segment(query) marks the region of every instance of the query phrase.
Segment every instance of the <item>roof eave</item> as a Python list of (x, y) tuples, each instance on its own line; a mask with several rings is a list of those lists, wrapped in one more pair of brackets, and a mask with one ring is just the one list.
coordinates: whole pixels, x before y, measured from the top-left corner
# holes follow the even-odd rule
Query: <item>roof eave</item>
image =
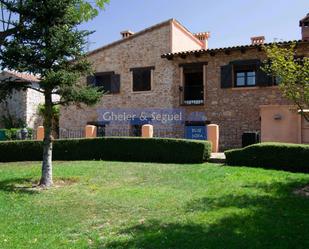
[(173, 53), (169, 53), (161, 55), (161, 58), (165, 58), (170, 59), (174, 57), (182, 56), (197, 55), (209, 54), (214, 53), (230, 51), (234, 51), (246, 49), (262, 48), (262, 46), (269, 46), (273, 44), (284, 45), (288, 45), (294, 43), (300, 44), (309, 43), (309, 41), (305, 40), (295, 40), (291, 41), (277, 42), (261, 44), (249, 45), (245, 45), (230, 47), (218, 48), (210, 49), (204, 50), (206, 49), (197, 50), (185, 51)]

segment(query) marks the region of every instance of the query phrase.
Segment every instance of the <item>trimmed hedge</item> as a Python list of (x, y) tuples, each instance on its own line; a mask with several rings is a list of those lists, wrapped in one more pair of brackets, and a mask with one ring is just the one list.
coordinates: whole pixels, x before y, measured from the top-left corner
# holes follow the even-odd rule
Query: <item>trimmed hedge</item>
[[(211, 151), (211, 143), (207, 141), (202, 141), (175, 139), (159, 139), (155, 138), (151, 139), (135, 138), (97, 138), (93, 139), (58, 140), (54, 141), (53, 152), (53, 160), (96, 160), (150, 162), (171, 163), (200, 163), (205, 161), (210, 157)], [(42, 142), (38, 141), (15, 141), (11, 142), (0, 142), (0, 162), (27, 161), (38, 161), (42, 160)]]
[(266, 168), (284, 170), (295, 172), (309, 172), (309, 145), (294, 144), (282, 143), (262, 143), (249, 146), (242, 149), (238, 149), (230, 150), (225, 152), (226, 158), (226, 164), (233, 166), (246, 166)]

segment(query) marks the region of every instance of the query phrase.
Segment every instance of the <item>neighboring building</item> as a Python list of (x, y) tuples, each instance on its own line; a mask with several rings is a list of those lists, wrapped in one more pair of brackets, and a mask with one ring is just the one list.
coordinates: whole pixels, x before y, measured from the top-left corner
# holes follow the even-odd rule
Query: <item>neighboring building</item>
[[(240, 147), (243, 132), (261, 132), (262, 141), (309, 142), (309, 125), (294, 112), (290, 111), (290, 103), (283, 98), (278, 88), (278, 80), (265, 74), (260, 67), (266, 55), (261, 48), (265, 37), (253, 37), (251, 45), (212, 49), (207, 48), (209, 33), (192, 34), (178, 22), (173, 19), (135, 34), (130, 31), (122, 32), (123, 39), (89, 53), (88, 58), (93, 63), (96, 73), (94, 78), (88, 77), (88, 84), (98, 84), (104, 87), (110, 94), (105, 95), (97, 106), (79, 108), (72, 106), (61, 109), (60, 128), (65, 129), (81, 129), (87, 124), (94, 124), (103, 130), (103, 135), (110, 135), (108, 129), (114, 128), (108, 123), (98, 122), (99, 118), (98, 109), (129, 108), (181, 108), (188, 113), (205, 113), (207, 120), (197, 122), (188, 117), (182, 125), (173, 128), (178, 137), (183, 137), (187, 126), (204, 126), (208, 123), (214, 123), (220, 125), (220, 143), (221, 149)], [(309, 56), (309, 50), (308, 31), (309, 15), (300, 22), (304, 39), (297, 41), (298, 56)], [(137, 124), (130, 123), (131, 129), (140, 128)], [(162, 129), (155, 126), (155, 135), (157, 130)], [(129, 130), (127, 126), (122, 130)], [(290, 44), (289, 41), (282, 44)]]
[[(38, 107), (40, 103), (44, 103), (44, 96), (40, 93), (36, 91), (31, 89), (27, 89), (26, 91), (13, 91), (13, 94), (5, 100), (0, 103), (0, 128), (3, 128), (4, 125), (1, 121), (2, 116), (11, 116), (15, 121), (19, 120), (23, 122), (27, 127), (31, 128), (35, 128), (40, 125), (42, 125), (42, 120), (38, 113)], [(10, 80), (18, 82), (30, 82), (33, 88), (38, 88), (39, 78), (30, 74), (13, 72), (14, 71), (5, 71), (0, 74), (0, 80), (10, 79)]]

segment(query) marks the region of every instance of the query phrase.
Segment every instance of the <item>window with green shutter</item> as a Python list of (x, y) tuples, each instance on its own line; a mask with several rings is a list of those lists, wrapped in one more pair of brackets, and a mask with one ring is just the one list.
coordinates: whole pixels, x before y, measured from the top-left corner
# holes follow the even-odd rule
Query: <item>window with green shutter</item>
[(87, 80), (88, 85), (92, 85), (93, 86), (98, 87), (107, 94), (112, 94), (119, 93), (120, 91), (120, 75), (113, 72), (97, 72), (99, 73), (95, 73), (93, 76), (89, 76), (88, 75)]
[(132, 73), (133, 83), (132, 81), (133, 86), (132, 87), (134, 92), (151, 91), (152, 85), (152, 70), (154, 70), (154, 67), (144, 67), (140, 68), (131, 68), (130, 70)]
[(249, 60), (240, 60), (232, 61), (227, 65), (221, 66), (221, 88), (244, 87), (267, 86), (271, 86), (276, 84), (276, 80), (261, 69), (263, 64), (260, 59), (251, 59)]

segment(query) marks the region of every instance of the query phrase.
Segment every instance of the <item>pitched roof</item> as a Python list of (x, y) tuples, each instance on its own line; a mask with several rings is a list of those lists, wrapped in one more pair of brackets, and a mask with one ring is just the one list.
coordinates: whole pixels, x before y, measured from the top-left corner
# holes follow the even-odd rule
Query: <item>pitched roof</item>
[(40, 77), (33, 75), (34, 74), (22, 73), (19, 72), (6, 70), (1, 73), (0, 79), (3, 78), (1, 79), (7, 78), (11, 78), (15, 81), (24, 82), (28, 82), (35, 83), (40, 81)]
[(160, 28), (166, 25), (170, 25), (171, 23), (175, 23), (182, 27), (184, 31), (188, 33), (192, 38), (196, 40), (196, 42), (201, 43), (194, 35), (192, 32), (191, 32), (183, 25), (178, 21), (175, 19), (173, 18), (157, 24), (153, 26), (147, 28), (141, 31), (137, 32), (133, 34), (128, 37), (124, 38), (98, 48), (94, 50), (87, 53), (87, 55), (91, 55), (111, 47), (122, 43), (135, 38), (139, 36), (152, 31)]
[[(164, 58), (170, 59), (174, 57), (180, 56), (197, 55), (210, 54), (214, 54), (220, 52), (232, 51), (249, 49), (256, 48), (262, 48), (263, 45), (268, 46), (273, 44), (275, 43), (267, 43), (263, 44), (243, 45), (236, 46), (224, 47), (223, 48), (205, 49), (198, 50), (184, 51), (173, 53), (167, 53), (160, 56)], [(305, 40), (294, 40), (290, 41), (278, 42), (275, 44), (282, 45), (289, 45), (293, 43), (302, 44), (309, 44), (309, 41)]]
[(101, 51), (103, 50), (111, 47), (122, 43), (137, 37), (138, 36), (142, 35), (148, 32), (152, 31), (168, 24), (169, 24), (174, 21), (174, 19), (170, 19), (166, 21), (165, 21), (150, 27), (136, 33), (135, 33), (128, 37), (124, 38), (121, 39), (111, 43), (98, 48), (94, 50), (87, 53), (87, 55), (91, 55)]

